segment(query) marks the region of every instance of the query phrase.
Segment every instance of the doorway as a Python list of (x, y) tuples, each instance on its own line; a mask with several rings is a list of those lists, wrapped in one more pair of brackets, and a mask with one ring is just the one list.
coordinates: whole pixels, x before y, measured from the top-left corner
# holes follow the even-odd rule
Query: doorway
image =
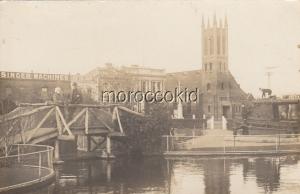
[(230, 113), (230, 106), (226, 105), (223, 105), (222, 108), (222, 115), (226, 118), (228, 118)]

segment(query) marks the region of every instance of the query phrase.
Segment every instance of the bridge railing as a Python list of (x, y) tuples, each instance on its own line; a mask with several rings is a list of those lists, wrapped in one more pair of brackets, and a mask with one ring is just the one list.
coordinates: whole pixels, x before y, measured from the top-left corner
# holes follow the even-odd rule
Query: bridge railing
[(277, 135), (233, 135), (229, 136), (227, 135), (223, 136), (219, 135), (188, 136), (162, 136), (162, 146), (163, 152), (167, 153), (172, 151), (177, 152), (188, 152), (193, 151), (205, 153), (230, 153), (234, 152), (243, 153), (268, 153), (273, 152), (277, 153), (288, 152), (300, 152), (300, 134), (279, 134)]
[[(26, 185), (44, 180), (53, 175), (54, 175), (53, 163), (53, 147), (44, 145), (18, 144), (9, 146), (4, 152), (6, 154), (0, 157), (0, 175), (1, 173), (0, 193), (6, 191)], [(6, 176), (13, 177), (8, 180), (7, 181)]]

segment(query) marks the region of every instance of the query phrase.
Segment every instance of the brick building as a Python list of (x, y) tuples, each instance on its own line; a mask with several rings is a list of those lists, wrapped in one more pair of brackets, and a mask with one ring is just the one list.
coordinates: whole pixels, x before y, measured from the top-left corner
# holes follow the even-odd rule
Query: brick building
[(10, 72), (0, 71), (0, 98), (1, 104), (5, 99), (9, 98), (15, 103), (22, 103), (26, 102), (29, 103), (33, 103), (44, 102), (51, 99), (54, 92), (55, 87), (61, 87), (65, 95), (69, 94), (71, 89), (70, 85), (70, 75), (56, 74), (31, 73), (19, 72)]

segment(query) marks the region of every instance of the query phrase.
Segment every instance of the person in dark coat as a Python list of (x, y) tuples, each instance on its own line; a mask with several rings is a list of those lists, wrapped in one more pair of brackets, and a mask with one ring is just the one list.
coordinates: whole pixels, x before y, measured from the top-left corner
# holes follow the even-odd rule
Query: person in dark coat
[[(82, 102), (82, 95), (78, 88), (77, 87), (77, 83), (74, 82), (72, 85), (72, 90), (71, 95), (70, 104), (81, 104)], [(68, 120), (71, 120), (74, 113), (75, 113), (76, 109), (76, 107), (69, 107), (69, 111)]]
[(74, 82), (72, 85), (72, 89), (71, 98), (70, 104), (81, 104), (82, 102), (82, 95), (78, 88), (77, 87), (77, 83)]

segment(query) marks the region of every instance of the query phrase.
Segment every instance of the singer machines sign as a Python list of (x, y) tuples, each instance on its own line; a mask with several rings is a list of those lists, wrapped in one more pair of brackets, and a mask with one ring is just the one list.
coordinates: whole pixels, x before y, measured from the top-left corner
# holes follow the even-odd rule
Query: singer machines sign
[(0, 100), (5, 99), (9, 94), (13, 99), (18, 102), (28, 102), (35, 103), (44, 101), (43, 97), (51, 99), (51, 95), (53, 94), (55, 87), (61, 87), (64, 93), (66, 94), (70, 92), (70, 88), (71, 76), (63, 74), (49, 74), (39, 73), (17, 72), (10, 72), (0, 71)]

